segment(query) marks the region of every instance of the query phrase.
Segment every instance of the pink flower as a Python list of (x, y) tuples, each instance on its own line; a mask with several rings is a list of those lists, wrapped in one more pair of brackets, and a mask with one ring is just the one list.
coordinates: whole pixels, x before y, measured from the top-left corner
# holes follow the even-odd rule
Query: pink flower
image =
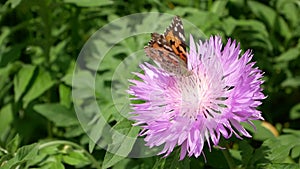
[(173, 150), (175, 146), (181, 146), (181, 151), (180, 160), (187, 155), (197, 157), (203, 154), (203, 146), (218, 145), (221, 136), (227, 139), (234, 135), (239, 138), (241, 136), (252, 137), (241, 124), (242, 121), (253, 125), (251, 120), (263, 119), (261, 112), (255, 109), (261, 104), (261, 100), (265, 98), (261, 86), (263, 73), (251, 62), (252, 56), (251, 51), (247, 50), (242, 56), (239, 44), (229, 39), (226, 45), (222, 47), (221, 37), (215, 36), (204, 42), (200, 41), (195, 43), (192, 36), (190, 38), (190, 50), (187, 56), (188, 60), (187, 66), (188, 70), (192, 72), (190, 76), (175, 76), (162, 69), (147, 63), (140, 65), (144, 73), (135, 73), (141, 80), (129, 80), (132, 84), (129, 89), (129, 93), (134, 96), (133, 100), (141, 100), (144, 102), (137, 104), (132, 104), (133, 114), (132, 119), (136, 121), (135, 125), (140, 125), (143, 129), (139, 135), (145, 136), (146, 145), (151, 147), (164, 145), (164, 149), (159, 153), (168, 156)]

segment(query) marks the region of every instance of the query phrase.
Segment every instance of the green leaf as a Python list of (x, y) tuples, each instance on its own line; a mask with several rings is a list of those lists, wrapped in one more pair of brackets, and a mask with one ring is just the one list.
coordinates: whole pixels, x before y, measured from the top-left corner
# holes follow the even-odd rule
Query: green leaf
[(233, 36), (230, 34), (237, 34), (238, 37), (249, 42), (250, 43), (246, 45), (252, 48), (258, 47), (256, 48), (263, 48), (264, 50), (271, 51), (274, 49), (270, 40), (270, 36), (265, 24), (257, 20), (251, 19), (233, 19), (230, 17), (223, 19), (222, 27), (228, 36)]
[(124, 159), (125, 159), (125, 157), (114, 154), (116, 153), (111, 153), (107, 151), (105, 154), (105, 155), (102, 168), (105, 169), (111, 167), (119, 162)]
[(290, 114), (290, 118), (293, 120), (299, 119), (300, 117), (300, 103), (295, 105), (291, 108)]
[(51, 165), (47, 166), (50, 168), (48, 169), (65, 169), (64, 165), (62, 165), (64, 164), (59, 161), (55, 161), (55, 162), (48, 163)]
[(83, 151), (73, 151), (68, 154), (63, 156), (63, 158), (64, 162), (70, 165), (78, 165), (83, 166), (89, 164), (90, 164), (90, 162), (88, 158), (84, 155)]
[(247, 166), (254, 152), (254, 149), (245, 141), (241, 141), (239, 144), (241, 151), (242, 160), (241, 160), (243, 165), (246, 166)]
[(9, 64), (2, 68), (0, 68), (0, 89), (1, 87), (0, 94), (0, 99), (5, 99), (9, 98), (10, 101), (11, 97), (13, 100), (13, 96), (12, 95), (8, 95), (9, 92), (10, 94), (11, 88), (13, 84), (10, 77), (13, 73), (14, 75), (15, 70), (18, 70), (20, 66), (20, 64), (19, 63), (15, 63), (13, 64)]
[(296, 158), (300, 156), (300, 145), (298, 145), (294, 147), (291, 152), (291, 156), (292, 158)]
[(224, 15), (224, 13), (225, 15), (228, 9), (227, 8), (228, 1), (227, 0), (223, 0), (221, 1), (214, 1), (210, 11), (214, 13), (220, 17)]
[(275, 10), (270, 7), (265, 5), (262, 3), (255, 1), (246, 1), (248, 2), (248, 6), (253, 13), (265, 22), (269, 26), (267, 27), (273, 28), (273, 29), (278, 31), (282, 36), (288, 39), (291, 37), (291, 32), (290, 34), (289, 28), (287, 24), (281, 16), (277, 14)]
[[(132, 79), (136, 76), (131, 73), (132, 72), (138, 72), (137, 68), (139, 64), (140, 61), (145, 61), (137, 56), (143, 55), (142, 51), (139, 51), (123, 60), (114, 71), (114, 75), (109, 79), (112, 79), (111, 89), (110, 89), (108, 94), (106, 95), (111, 95), (114, 104), (113, 106), (117, 109), (117, 113), (113, 114), (115, 116), (114, 117), (122, 115), (121, 118), (124, 117), (128, 117), (128, 112), (130, 112), (130, 103), (129, 94), (125, 91), (129, 89), (129, 84), (128, 79)], [(101, 88), (96, 88), (99, 90), (97, 90), (100, 96), (101, 94)], [(111, 92), (111, 90), (113, 91), (115, 92)]]
[[(109, 130), (107, 122), (103, 117), (98, 117), (96, 115), (94, 120), (91, 120), (90, 124), (92, 125), (88, 126), (90, 131), (89, 134), (90, 139), (89, 142), (89, 151), (92, 152), (96, 143), (99, 145), (101, 145), (104, 147), (106, 147), (109, 143), (113, 142), (111, 140), (111, 133), (109, 133)], [(91, 122), (95, 120), (95, 122), (93, 123), (91, 123)], [(100, 140), (101, 136), (102, 138), (100, 142)]]
[(241, 161), (242, 160), (241, 151), (237, 149), (229, 149), (229, 152), (232, 157), (237, 160)]
[(109, 5), (113, 4), (113, 1), (109, 0), (96, 0), (98, 1), (92, 0), (64, 0), (65, 3), (73, 3), (80, 7), (93, 7), (102, 6)]
[[(6, 45), (5, 41), (6, 43), (6, 40), (11, 33), (13, 31), (7, 27), (2, 27), (0, 37), (0, 46), (4, 46)], [(4, 64), (1, 64), (2, 60), (1, 62), (3, 56), (0, 57), (0, 65), (2, 65)], [(1, 51), (0, 54), (3, 55), (1, 54), (5, 51)], [(5, 64), (4, 66), (6, 66)]]
[(20, 141), (20, 139), (19, 135), (17, 135), (7, 144), (6, 148), (9, 152), (13, 154), (14, 153), (17, 151)]
[(241, 161), (244, 168), (257, 168), (257, 165), (261, 164), (259, 163), (264, 163), (268, 162), (265, 158), (266, 150), (263, 146), (263, 148), (261, 147), (257, 149), (253, 148), (247, 141), (242, 141), (240, 142), (239, 143), (239, 149), (241, 150), (241, 154), (242, 158), (240, 161)]
[(23, 160), (25, 161), (30, 160), (36, 157), (38, 153), (38, 144), (34, 143), (35, 144), (27, 145), (22, 147), (17, 151), (16, 156), (19, 161), (23, 161)]
[(89, 71), (79, 71), (78, 73), (74, 74), (72, 85), (74, 89), (72, 91), (72, 95), (74, 101), (75, 99), (75, 102), (83, 99), (92, 97), (94, 96), (95, 88), (94, 84), (95, 78)]
[(288, 21), (291, 26), (292, 27), (296, 27), (299, 23), (299, 21), (298, 23), (300, 15), (299, 10), (299, 4), (298, 5), (296, 4), (300, 2), (298, 1), (300, 0), (280, 0), (276, 1), (276, 6), (278, 11), (283, 14)]
[(60, 104), (68, 108), (70, 108), (71, 104), (71, 91), (70, 87), (67, 86), (63, 84), (61, 84), (60, 83), (59, 88)]
[(73, 74), (66, 74), (61, 80), (66, 84), (70, 86), (72, 86), (72, 82)]
[[(191, 164), (190, 160), (189, 158), (185, 158), (182, 160), (181, 161), (179, 160), (180, 156), (180, 149), (178, 148), (176, 148), (169, 156), (165, 158), (157, 157), (155, 163), (153, 165), (152, 169), (162, 168), (160, 169), (167, 168), (185, 169), (189, 169)], [(197, 167), (199, 167), (199, 164), (197, 164)]]
[(278, 140), (273, 140), (275, 139), (267, 141), (264, 143), (270, 146), (268, 147), (271, 147), (271, 152), (267, 158), (271, 161), (276, 162), (280, 162), (284, 161), (288, 156), (291, 148), (289, 145), (288, 147), (283, 145), (283, 143)]
[(79, 136), (83, 134), (87, 134), (86, 133), (82, 128), (82, 126), (78, 125), (74, 126), (68, 126), (70, 127), (66, 128), (66, 132), (64, 134), (65, 137), (68, 138), (73, 138)]
[(57, 141), (55, 140), (51, 140), (49, 141), (42, 141), (40, 144), (40, 149), (39, 153), (42, 155), (54, 155), (58, 153), (60, 151), (58, 147), (60, 145), (55, 143)]
[(6, 51), (2, 53), (2, 55), (0, 57), (0, 67), (3, 67), (10, 63), (12, 63), (18, 59), (20, 58), (22, 50), (23, 50), (25, 46), (24, 45), (26, 44), (17, 44), (13, 46)]
[(223, 21), (223, 25), (222, 26), (226, 34), (227, 35), (231, 35), (236, 27), (238, 22), (232, 17), (227, 17), (229, 18), (225, 18)]
[[(300, 141), (300, 135), (290, 134), (286, 134), (279, 136), (279, 137), (266, 140), (263, 144), (263, 147), (268, 147), (270, 152), (266, 158), (274, 163), (280, 163), (285, 162), (288, 158), (289, 160), (289, 155), (291, 151), (294, 147), (298, 147), (300, 144), (299, 139)], [(296, 152), (294, 155), (297, 154)]]
[(11, 8), (14, 8), (20, 4), (22, 0), (10, 0), (6, 1), (5, 5), (11, 5)]
[(68, 109), (64, 106), (57, 103), (51, 103), (47, 104), (43, 104), (35, 105), (33, 109), (51, 121), (57, 126), (65, 127), (73, 125), (78, 125), (79, 123), (76, 116), (75, 112), (72, 110)]
[(22, 164), (26, 163), (31, 160), (33, 160), (36, 156), (37, 158), (38, 152), (38, 147), (36, 143), (34, 144), (24, 146), (19, 149), (18, 150), (13, 158), (9, 159), (2, 167), (1, 165), (1, 169), (6, 169), (17, 168)]
[(273, 133), (262, 125), (262, 121), (258, 120), (253, 120), (255, 121), (252, 121), (256, 128), (256, 130), (250, 125), (247, 123), (242, 123), (242, 124), (245, 128), (253, 133), (253, 137), (255, 140), (259, 140), (262, 141), (267, 139), (270, 138), (274, 137)]
[(136, 160), (133, 161), (131, 158), (126, 158), (122, 160), (113, 166), (113, 169), (125, 169), (123, 168), (137, 169), (142, 168), (142, 167), (146, 169), (147, 168), (151, 169), (150, 168), (153, 164), (151, 160), (151, 159), (148, 158), (144, 160), (148, 162), (152, 165), (147, 165), (144, 161)]
[(12, 104), (8, 104), (1, 107), (0, 112), (0, 138), (7, 134), (8, 132), (12, 132), (10, 130), (11, 127), (10, 126), (13, 121), (13, 115), (12, 108)]
[(285, 128), (283, 129), (282, 129), (284, 133), (292, 134), (293, 135), (297, 135), (295, 136), (300, 137), (300, 130), (296, 130)]
[(300, 76), (297, 77), (289, 78), (283, 81), (281, 84), (282, 87), (294, 87), (295, 88), (300, 86)]
[(282, 62), (288, 62), (294, 60), (298, 58), (300, 54), (300, 49), (295, 47), (296, 48), (291, 48), (287, 51), (283, 53), (275, 59), (275, 62), (279, 62), (279, 64), (282, 64)]
[[(117, 132), (114, 132), (113, 135), (112, 140), (112, 144), (109, 145), (108, 150), (104, 158), (103, 165), (104, 168), (108, 168), (112, 166), (126, 157), (131, 151), (135, 142), (135, 140), (137, 136), (140, 129), (139, 127), (132, 126), (131, 122), (129, 120), (125, 119), (124, 120), (117, 123), (112, 129), (113, 130), (117, 130)], [(113, 154), (111, 153), (109, 152), (113, 152)]]
[[(121, 62), (121, 60), (114, 56), (120, 55), (126, 53), (127, 49), (123, 46), (115, 46), (110, 50), (108, 51), (101, 61), (100, 64), (97, 62), (95, 62), (95, 58), (87, 58), (88, 63), (87, 65), (90, 69), (95, 70), (98, 68), (101, 71), (105, 70), (109, 70), (113, 71)], [(104, 46), (107, 48), (109, 47), (106, 47), (106, 44), (101, 44), (104, 42), (96, 40), (95, 43), (99, 44), (99, 46)], [(101, 54), (100, 52), (99, 55)], [(99, 59), (100, 61), (100, 58)], [(90, 59), (92, 60), (89, 60)]]
[(263, 166), (264, 169), (299, 169), (299, 164), (295, 164), (281, 163), (277, 163), (273, 164), (269, 163), (269, 164)]
[(250, 163), (249, 163), (251, 167), (254, 166), (259, 166), (260, 163), (270, 163), (270, 162), (266, 157), (269, 152), (269, 151), (266, 147), (262, 146), (260, 148), (256, 149), (255, 150), (251, 158), (251, 159)]
[(14, 79), (14, 85), (15, 99), (16, 103), (20, 98), (23, 93), (25, 93), (26, 88), (28, 85), (31, 79), (33, 74), (36, 67), (31, 65), (23, 65), (23, 66), (15, 76)]
[(41, 95), (50, 88), (51, 88), (54, 83), (55, 83), (48, 72), (45, 70), (41, 68), (38, 73), (38, 74), (31, 87), (24, 97), (23, 96), (24, 107), (27, 107), (28, 103), (33, 100), (40, 96)]
[(250, 28), (256, 32), (260, 34), (265, 38), (269, 36), (269, 33), (265, 25), (261, 22), (257, 20), (251, 19), (238, 19), (240, 20), (235, 20), (237, 26), (244, 27), (250, 29)]
[[(226, 161), (225, 157), (222, 152), (222, 150), (218, 149), (212, 149), (212, 151), (210, 152), (205, 153), (206, 159), (207, 159), (207, 163), (214, 168), (225, 169), (225, 168), (229, 168), (228, 163)], [(198, 160), (200, 160), (199, 158)]]
[(180, 155), (179, 151), (175, 151), (174, 154), (176, 155), (166, 158), (165, 164), (162, 166), (165, 168), (170, 168), (185, 169), (190, 169), (190, 162), (189, 158), (186, 158), (181, 161), (179, 161), (179, 155)]

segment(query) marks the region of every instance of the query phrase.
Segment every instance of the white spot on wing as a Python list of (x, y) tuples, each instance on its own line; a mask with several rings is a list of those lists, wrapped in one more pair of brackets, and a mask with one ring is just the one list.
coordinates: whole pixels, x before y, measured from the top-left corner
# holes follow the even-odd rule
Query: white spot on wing
[(178, 30), (177, 27), (174, 27), (174, 29), (177, 33)]
[(164, 45), (164, 48), (170, 51), (172, 51), (172, 48), (166, 45)]
[(178, 32), (179, 37), (184, 41), (185, 41), (185, 36), (180, 32)]

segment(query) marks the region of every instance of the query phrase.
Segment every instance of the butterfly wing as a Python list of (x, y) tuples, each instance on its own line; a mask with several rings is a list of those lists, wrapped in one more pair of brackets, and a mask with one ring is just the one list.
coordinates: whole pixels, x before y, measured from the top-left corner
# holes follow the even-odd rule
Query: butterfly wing
[(178, 57), (178, 56), (171, 52), (163, 49), (161, 48), (155, 48), (146, 46), (144, 49), (145, 52), (147, 56), (151, 58), (157, 65), (166, 71), (172, 74), (178, 75), (182, 75), (187, 74), (188, 71), (186, 63)]
[(185, 36), (184, 31), (183, 24), (179, 16), (175, 16), (172, 20), (171, 24), (167, 27), (164, 33), (164, 36), (168, 36), (168, 33), (173, 31), (176, 36), (181, 42), (185, 43)]
[(186, 49), (184, 32), (182, 23), (179, 17), (175, 16), (172, 21), (172, 22), (163, 34), (153, 33), (151, 35), (151, 39), (148, 44), (144, 49), (147, 56), (151, 58), (156, 64), (165, 70), (173, 74), (177, 74), (182, 75), (188, 73), (187, 64)]
[(175, 16), (172, 21), (168, 28), (165, 30), (164, 34), (165, 38), (168, 43), (168, 45), (172, 48), (173, 52), (177, 55), (186, 63), (187, 63), (186, 48), (187, 46), (185, 41), (185, 37), (183, 25), (181, 20), (179, 16)]

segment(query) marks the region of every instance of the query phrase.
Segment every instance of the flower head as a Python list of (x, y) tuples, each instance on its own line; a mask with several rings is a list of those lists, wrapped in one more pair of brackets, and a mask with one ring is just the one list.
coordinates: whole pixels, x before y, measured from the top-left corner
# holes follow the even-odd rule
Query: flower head
[(261, 104), (261, 100), (265, 98), (260, 85), (264, 82), (261, 80), (263, 73), (251, 62), (252, 56), (250, 49), (241, 55), (241, 51), (239, 45), (229, 39), (226, 45), (222, 46), (221, 38), (217, 36), (212, 37), (204, 42), (200, 41), (196, 44), (191, 35), (190, 40), (190, 50), (188, 56), (187, 69), (192, 72), (187, 76), (175, 76), (162, 69), (147, 63), (140, 65), (145, 74), (135, 73), (141, 80), (129, 80), (132, 84), (129, 89), (129, 93), (137, 100), (142, 100), (145, 102), (138, 104), (132, 104), (134, 116), (131, 118), (136, 121), (135, 125), (140, 125), (143, 129), (140, 134), (145, 136), (146, 145), (151, 147), (164, 145), (164, 149), (159, 153), (167, 156), (172, 152), (175, 146), (181, 146), (181, 150), (180, 159), (183, 159), (186, 155), (198, 157), (202, 154), (204, 145), (213, 145), (218, 146), (220, 137), (229, 138), (233, 135), (239, 138), (242, 136), (252, 137), (241, 124), (242, 121), (253, 125), (251, 120), (263, 119), (260, 111), (255, 109)]

